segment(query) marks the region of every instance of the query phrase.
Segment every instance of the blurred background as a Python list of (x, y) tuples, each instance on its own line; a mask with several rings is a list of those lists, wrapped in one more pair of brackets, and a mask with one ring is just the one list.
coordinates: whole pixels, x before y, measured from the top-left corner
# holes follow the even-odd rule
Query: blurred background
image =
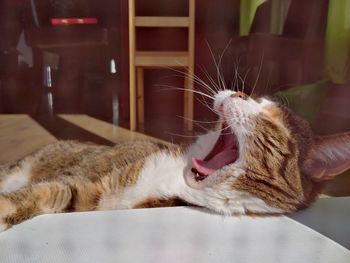
[[(129, 61), (134, 60), (129, 48), (146, 51), (170, 51), (181, 52), (189, 49), (189, 27), (142, 26), (135, 29), (136, 39), (135, 47), (129, 46), (129, 0), (105, 0), (101, 1), (83, 0), (0, 0), (0, 114), (25, 114), (56, 138), (86, 140), (107, 144), (111, 142), (93, 132), (107, 124), (130, 129), (130, 108)], [(194, 43), (192, 55), (194, 73), (211, 87), (219, 84), (228, 88), (244, 88), (244, 92), (275, 97), (311, 122), (315, 134), (327, 134), (350, 131), (350, 74), (348, 65), (350, 44), (350, 0), (196, 0), (194, 10)], [(184, 92), (180, 89), (184, 87), (184, 76), (179, 71), (165, 67), (144, 67), (142, 80), (143, 88), (144, 122), (137, 121), (136, 131), (160, 139), (178, 143), (191, 141), (195, 135), (209, 128), (216, 117), (208, 107), (212, 102), (205, 97), (195, 95), (193, 109), (194, 126), (192, 131), (184, 126)], [(135, 0), (135, 16), (178, 17), (190, 17), (188, 0)], [(349, 194), (349, 178), (346, 174), (338, 178), (336, 192), (331, 184), (328, 189), (328, 194), (339, 195)], [(97, 121), (89, 124), (90, 130), (78, 125), (70, 116), (87, 116)], [(194, 88), (199, 91), (208, 92), (195, 81)], [(218, 67), (223, 79), (217, 79)]]

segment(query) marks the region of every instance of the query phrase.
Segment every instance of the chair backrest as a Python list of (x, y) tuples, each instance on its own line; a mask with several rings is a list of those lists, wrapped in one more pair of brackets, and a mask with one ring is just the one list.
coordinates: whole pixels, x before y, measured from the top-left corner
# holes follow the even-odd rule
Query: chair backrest
[[(148, 47), (153, 45), (149, 41), (160, 32), (162, 36), (169, 39), (157, 39), (157, 50), (163, 50), (170, 46), (170, 49), (174, 51), (171, 47), (182, 47), (183, 42), (184, 32), (180, 29), (187, 29), (188, 37), (188, 44), (186, 50), (190, 50), (194, 48), (194, 18), (195, 0), (187, 0), (180, 3), (176, 0), (158, 1), (141, 1), (129, 0), (129, 13), (129, 20), (130, 44), (131, 46), (135, 45), (135, 51), (139, 49), (143, 51), (143, 47)], [(166, 31), (173, 33), (179, 33), (177, 39), (173, 35), (169, 35)], [(185, 6), (183, 2), (187, 2)], [(145, 36), (149, 33), (148, 37)], [(159, 3), (160, 5), (154, 5)], [(165, 51), (170, 51), (169, 49)]]
[[(188, 73), (191, 74), (194, 72), (194, 41), (195, 19), (195, 0), (187, 0), (188, 11), (187, 15), (177, 16), (166, 14), (166, 16), (159, 14), (148, 14), (140, 16), (137, 11), (135, 0), (128, 0), (129, 8), (129, 76), (130, 98), (130, 130), (136, 130), (136, 87), (139, 94), (143, 93), (143, 68), (158, 67), (185, 67)], [(186, 28), (188, 33), (187, 46), (187, 51), (174, 51), (170, 46), (168, 50), (162, 51), (142, 51), (138, 49), (136, 33), (136, 28)], [(185, 78), (185, 85), (187, 90), (184, 94), (184, 113), (186, 125), (189, 130), (192, 130), (193, 126), (191, 121), (187, 121), (193, 119), (193, 93), (189, 91), (193, 88), (193, 80)], [(143, 121), (143, 110), (139, 110), (139, 120)], [(137, 73), (138, 85), (136, 82), (136, 67), (138, 67)], [(178, 41), (178, 38), (172, 37), (173, 41)], [(175, 3), (179, 0), (171, 0)], [(159, 8), (154, 8), (159, 11)], [(138, 107), (143, 108), (143, 106)]]

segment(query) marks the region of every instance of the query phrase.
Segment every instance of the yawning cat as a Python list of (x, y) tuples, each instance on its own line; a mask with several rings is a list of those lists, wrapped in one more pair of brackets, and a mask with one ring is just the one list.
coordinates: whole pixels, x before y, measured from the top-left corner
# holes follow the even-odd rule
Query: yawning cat
[(350, 168), (350, 133), (341, 134), (324, 137), (314, 137), (308, 123), (282, 105), (266, 98), (254, 99), (241, 92), (227, 90), (216, 93), (213, 107), (219, 116), (220, 124), (217, 131), (210, 132), (198, 138), (194, 144), (185, 149), (175, 146), (164, 146), (148, 141), (135, 141), (121, 144), (111, 147), (68, 141), (62, 141), (49, 145), (14, 164), (0, 166), (0, 230), (4, 230), (36, 215), (72, 211), (82, 211), (167, 206), (183, 203), (204, 207), (221, 214), (229, 215), (253, 213), (258, 214), (281, 214), (295, 211), (306, 207), (314, 200), (321, 182), (328, 180)]

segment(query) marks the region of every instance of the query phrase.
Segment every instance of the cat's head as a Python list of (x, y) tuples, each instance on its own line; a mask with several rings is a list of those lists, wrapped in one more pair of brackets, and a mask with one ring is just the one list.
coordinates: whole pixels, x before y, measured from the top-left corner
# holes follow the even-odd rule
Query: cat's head
[(283, 213), (295, 211), (305, 207), (313, 201), (319, 183), (333, 178), (350, 167), (350, 133), (321, 137), (314, 136), (307, 122), (284, 106), (269, 99), (263, 98), (254, 99), (240, 92), (225, 90), (216, 94), (213, 108), (219, 116), (220, 122), (220, 131), (207, 134), (199, 138), (189, 152), (189, 156), (192, 160), (189, 168), (185, 175), (185, 180), (189, 186), (205, 193), (201, 203), (212, 209), (225, 214), (241, 213)]

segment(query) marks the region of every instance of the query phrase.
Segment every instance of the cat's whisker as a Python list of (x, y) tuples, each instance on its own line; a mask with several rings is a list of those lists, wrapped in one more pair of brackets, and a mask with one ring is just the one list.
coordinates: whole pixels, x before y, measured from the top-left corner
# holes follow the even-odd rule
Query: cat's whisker
[(238, 77), (242, 84), (242, 90), (239, 90), (243, 93), (244, 93), (245, 83), (246, 78), (249, 71), (250, 70), (246, 71), (246, 72), (243, 78), (239, 73), (237, 69), (237, 71)]
[(283, 94), (283, 96), (285, 99), (287, 103), (287, 107), (289, 108), (290, 107), (290, 103), (287, 96)]
[[(205, 93), (201, 94), (200, 91), (189, 90), (192, 91), (194, 93), (199, 93), (199, 94), (202, 98), (202, 100), (201, 100), (197, 97), (195, 97), (196, 100), (202, 104), (202, 105), (215, 113), (212, 109), (208, 104), (205, 99), (203, 95), (205, 95), (203, 94)], [(157, 84), (153, 86), (164, 87), (169, 87), (166, 89), (161, 89), (164, 90), (186, 90), (186, 89), (173, 86), (169, 85)]]
[(188, 135), (180, 134), (172, 132), (164, 132), (169, 135), (181, 137), (186, 138), (197, 138), (201, 135)]
[(208, 47), (210, 53), (215, 66), (215, 67), (217, 74), (217, 81), (219, 85), (219, 86), (220, 90), (219, 88), (218, 93), (221, 89), (222, 90), (220, 86), (221, 80), (220, 81), (219, 67), (213, 52), (208, 41), (206, 41), (206, 43)]
[(217, 114), (212, 108), (213, 107), (210, 107), (204, 97), (202, 95), (202, 99), (204, 100), (200, 100), (199, 98), (195, 97), (197, 101), (199, 101), (203, 106), (207, 108), (214, 113)]
[(233, 89), (232, 87), (233, 91), (237, 91), (238, 87), (237, 86), (237, 72), (235, 71), (232, 82), (233, 82)]
[(221, 132), (222, 136), (223, 135), (231, 135), (232, 133), (233, 132), (223, 133), (222, 132), (225, 131), (227, 129), (231, 128), (229, 127), (228, 126), (220, 129), (212, 130), (200, 124), (218, 124), (222, 122), (220, 120), (214, 121), (201, 121), (195, 120), (181, 116), (178, 115), (176, 116), (186, 120), (190, 120), (194, 122), (194, 124), (198, 126), (204, 130), (204, 131), (211, 132)]
[(194, 82), (200, 86), (201, 86), (207, 90), (208, 91), (213, 93), (211, 94), (215, 94), (215, 91), (205, 82), (193, 73), (190, 74), (173, 68), (167, 67), (166, 68), (176, 72), (180, 74), (181, 75), (176, 75), (178, 76), (187, 78), (194, 81)]
[(228, 130), (230, 130), (230, 127), (228, 126), (218, 129), (212, 130), (208, 130), (206, 131), (215, 133), (219, 132), (223, 135), (230, 135), (233, 133), (230, 131), (226, 133), (223, 133), (223, 131)]
[(268, 73), (267, 80), (267, 82), (265, 86), (265, 91), (269, 89), (269, 84), (272, 70), (270, 69)]
[(284, 105), (288, 107), (289, 107), (289, 101), (287, 97), (281, 92), (280, 91), (278, 92), (279, 100), (283, 105)]
[(244, 93), (245, 89), (245, 83), (248, 75), (250, 71), (250, 70), (249, 68), (246, 72), (245, 76), (244, 77), (243, 82), (242, 93)]
[[(209, 98), (213, 100), (215, 99), (214, 97), (206, 94), (202, 92), (192, 89), (180, 88), (175, 86), (159, 84), (154, 85), (160, 87), (164, 87), (166, 88), (161, 90), (174, 90), (189, 91), (203, 96)], [(166, 89), (167, 88), (169, 89)]]
[[(236, 75), (235, 66), (233, 68), (233, 72), (232, 72), (233, 74), (231, 82), (231, 89), (234, 91), (236, 91), (236, 81), (237, 77)], [(233, 64), (235, 65), (235, 63)]]
[(220, 123), (222, 122), (219, 120), (213, 121), (209, 121), (197, 120), (189, 118), (182, 116), (178, 115), (176, 116), (182, 118), (186, 120), (190, 120), (194, 122), (207, 124)]
[[(217, 114), (208, 104), (204, 97), (204, 96), (210, 98), (214, 100), (214, 98), (207, 95), (206, 94), (196, 90), (188, 90), (194, 93), (196, 93), (202, 96), (203, 100), (201, 100), (197, 97), (195, 97), (196, 100), (200, 102), (203, 106), (207, 108), (214, 113)], [(161, 86), (170, 88), (167, 90), (182, 90), (184, 91), (189, 89), (179, 88), (174, 86), (166, 85), (155, 85), (157, 86)], [(163, 89), (166, 90), (168, 89)]]
[(204, 132), (210, 132), (210, 130), (204, 126), (199, 123), (193, 123), (196, 125), (201, 128)]
[[(195, 97), (197, 101), (199, 101), (203, 106), (207, 107), (207, 108), (215, 113), (212, 109), (213, 108), (209, 106), (207, 102), (203, 96), (203, 94), (201, 94), (201, 95), (203, 99), (204, 100), (200, 100), (196, 97)], [(154, 85), (156, 86), (171, 87), (172, 89), (174, 88), (178, 89), (180, 88), (168, 85)], [(199, 93), (201, 91), (194, 90), (190, 90), (195, 93)]]
[(214, 90), (212, 90), (214, 89), (210, 87), (205, 81), (200, 78), (195, 74), (193, 73), (195, 72), (190, 72), (192, 76), (194, 76), (199, 82), (203, 83), (203, 86), (206, 87), (209, 92), (213, 92), (211, 93), (214, 94), (217, 92)]
[(253, 96), (253, 94), (255, 90), (257, 84), (260, 77), (262, 67), (264, 56), (264, 49), (263, 52), (262, 57), (260, 62), (258, 74), (252, 89), (250, 96)]
[(236, 90), (237, 92), (242, 90), (239, 89), (239, 79), (241, 80), (242, 78), (240, 74), (238, 69), (240, 64), (240, 60), (239, 58), (238, 64), (235, 65), (235, 78), (237, 86), (236, 86), (237, 88)]
[(223, 67), (219, 65), (218, 72), (220, 80), (222, 86), (222, 90), (226, 90), (227, 89), (226, 84), (224, 80), (222, 68)]
[(232, 41), (232, 37), (225, 47), (219, 57), (218, 66), (218, 72), (224, 91), (226, 88), (226, 84), (224, 80), (222, 66), (222, 59), (228, 48), (231, 45)]
[[(239, 74), (237, 70), (237, 76), (240, 81), (243, 87), (243, 85), (244, 81), (240, 74)], [(239, 89), (238, 87), (238, 91), (243, 92)], [(239, 83), (239, 82), (238, 81), (238, 83)], [(239, 85), (238, 84), (238, 86), (239, 86)]]
[[(180, 116), (177, 117), (179, 117), (186, 120), (190, 120), (192, 121), (201, 128), (205, 131), (210, 132), (216, 132), (221, 131), (220, 129), (216, 130), (213, 130), (202, 125), (201, 126), (201, 122), (203, 124), (218, 124), (222, 122), (220, 120), (216, 121), (201, 121), (195, 120), (188, 118)], [(231, 134), (230, 132), (229, 134)]]
[(205, 129), (207, 132), (212, 133), (216, 133), (220, 132), (220, 135), (232, 135), (232, 132), (223, 132), (226, 128), (223, 129), (213, 130), (206, 129), (204, 126), (203, 129)]
[[(170, 135), (182, 137), (187, 138), (197, 138), (201, 135), (187, 135), (181, 134), (170, 132), (165, 132)], [(225, 127), (227, 128), (216, 130), (207, 130), (208, 133), (216, 133), (221, 132), (222, 135), (229, 135), (233, 134), (231, 132), (229, 133), (222, 133), (222, 131), (230, 127)], [(200, 128), (206, 129), (203, 126)]]
[(216, 90), (214, 93), (215, 93), (220, 90), (219, 86), (215, 82), (208, 72), (204, 67), (200, 67), (201, 71), (205, 74), (206, 77), (210, 82)]
[[(212, 88), (204, 81), (194, 74), (193, 73), (193, 78), (195, 82), (204, 88), (209, 92), (212, 94), (215, 94), (216, 92), (216, 91), (212, 89), (214, 88)], [(188, 73), (188, 77), (189, 79), (192, 78)]]
[[(194, 74), (190, 74), (185, 72), (171, 67), (166, 66), (163, 68), (165, 68), (172, 71), (179, 73), (179, 75), (175, 75), (175, 76), (180, 77), (184, 77), (188, 79), (192, 80), (199, 85), (200, 85), (207, 88), (207, 87), (211, 88), (208, 85)], [(185, 67), (182, 64), (178, 62), (177, 64), (181, 67)]]
[(205, 90), (206, 91), (212, 94), (213, 95), (217, 92), (215, 91), (206, 83), (198, 78), (198, 80), (196, 79), (194, 79), (190, 76), (184, 76), (185, 78), (192, 79), (194, 82), (195, 83), (199, 85), (199, 86), (204, 88)]

